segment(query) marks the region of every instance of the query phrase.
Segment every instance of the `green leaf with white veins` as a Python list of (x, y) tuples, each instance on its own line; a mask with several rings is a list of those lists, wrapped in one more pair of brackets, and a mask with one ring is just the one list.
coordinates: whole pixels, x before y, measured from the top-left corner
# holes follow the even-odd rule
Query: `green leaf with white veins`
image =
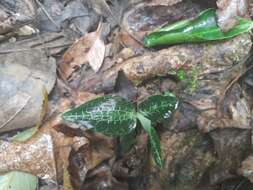
[(140, 113), (150, 120), (151, 120), (152, 124), (155, 124), (163, 121), (170, 118), (171, 115), (173, 111), (177, 108), (178, 104), (178, 101), (175, 95), (169, 92), (167, 92), (161, 95), (155, 95), (148, 98), (144, 101), (138, 106), (138, 112)]
[(140, 113), (137, 113), (137, 117), (140, 122), (141, 123), (144, 130), (148, 133), (149, 137), (149, 139), (151, 150), (152, 155), (156, 164), (161, 168), (163, 167), (163, 161), (161, 155), (160, 141), (157, 133), (154, 127), (151, 126), (151, 121), (145, 117)]
[(136, 114), (135, 109), (133, 105), (122, 98), (117, 96), (103, 96), (90, 101), (83, 104), (78, 107), (64, 113), (62, 116), (65, 120), (79, 124), (85, 128), (111, 136), (120, 136), (128, 134), (135, 129), (136, 125)]

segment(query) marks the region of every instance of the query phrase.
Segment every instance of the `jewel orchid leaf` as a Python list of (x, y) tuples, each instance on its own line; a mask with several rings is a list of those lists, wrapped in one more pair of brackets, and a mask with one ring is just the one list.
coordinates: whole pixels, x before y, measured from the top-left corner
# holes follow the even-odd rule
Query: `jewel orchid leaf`
[(117, 96), (103, 96), (90, 101), (83, 104), (78, 107), (64, 113), (62, 116), (65, 120), (79, 124), (83, 127), (93, 130), (93, 131), (102, 133), (109, 136), (120, 136), (128, 134), (135, 129), (136, 125), (136, 114), (135, 109), (133, 105), (122, 98)]
[(138, 112), (145, 116), (147, 118), (153, 123), (151, 124), (156, 124), (170, 118), (172, 113), (176, 109), (178, 105), (178, 101), (175, 95), (169, 92), (166, 93), (161, 95), (155, 95), (148, 98), (141, 103), (140, 104), (138, 107)]
[(163, 161), (161, 157), (161, 154), (160, 141), (156, 131), (151, 125), (151, 121), (142, 115), (143, 114), (137, 113), (137, 117), (142, 125), (143, 129), (148, 133), (149, 137), (149, 139), (151, 150), (152, 155), (156, 164), (161, 168), (163, 167)]

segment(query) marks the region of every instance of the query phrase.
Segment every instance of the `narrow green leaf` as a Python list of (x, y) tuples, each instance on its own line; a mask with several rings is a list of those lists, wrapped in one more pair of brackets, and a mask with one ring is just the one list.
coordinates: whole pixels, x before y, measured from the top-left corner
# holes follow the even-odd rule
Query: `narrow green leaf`
[(145, 37), (144, 41), (145, 47), (151, 47), (161, 45), (169, 45), (182, 43), (197, 42), (204, 42), (211, 41), (228, 39), (236, 36), (242, 33), (249, 32), (253, 27), (253, 21), (246, 19), (238, 18), (238, 24), (229, 31), (225, 33), (220, 29), (217, 23), (216, 13), (215, 9), (207, 9), (199, 14), (197, 18), (190, 20), (185, 20), (177, 22), (171, 25), (168, 25), (158, 30), (156, 30), (152, 33)]
[(0, 176), (0, 190), (36, 190), (37, 188), (38, 182), (38, 178), (30, 174), (22, 172), (14, 171), (16, 172), (10, 172), (2, 176)]
[(162, 95), (158, 95), (152, 96), (148, 98), (144, 101), (138, 106), (138, 112), (142, 113), (144, 116), (150, 120), (151, 120), (152, 124), (155, 124), (163, 121), (170, 118), (171, 115), (173, 111), (177, 108), (178, 104), (178, 101), (175, 95), (169, 92), (166, 93)]
[(135, 109), (132, 104), (128, 102), (124, 99), (120, 97), (116, 96), (103, 96), (90, 101), (85, 103), (78, 107), (64, 113), (62, 116), (65, 120), (79, 124), (82, 126), (97, 132), (100, 132), (106, 135), (113, 136), (120, 136), (128, 134), (135, 129), (136, 125), (136, 114)]
[(155, 129), (151, 125), (151, 121), (145, 117), (140, 113), (137, 113), (137, 117), (142, 125), (142, 126), (146, 132), (147, 132), (149, 136), (149, 140), (151, 148), (151, 152), (156, 164), (161, 168), (163, 167), (163, 161), (161, 157), (161, 154), (160, 141)]
[(28, 140), (30, 138), (38, 131), (38, 127), (33, 127), (35, 128), (31, 128), (21, 132), (16, 135), (12, 137), (12, 140), (21, 142), (24, 141)]

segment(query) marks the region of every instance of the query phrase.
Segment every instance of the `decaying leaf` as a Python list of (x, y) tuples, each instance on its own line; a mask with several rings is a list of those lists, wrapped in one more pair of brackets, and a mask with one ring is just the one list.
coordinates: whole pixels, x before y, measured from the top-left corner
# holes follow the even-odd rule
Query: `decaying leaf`
[(97, 38), (92, 46), (89, 51), (87, 55), (87, 59), (90, 64), (90, 65), (95, 72), (98, 72), (101, 67), (103, 63), (106, 48), (104, 43), (101, 38)]
[(16, 170), (30, 173), (39, 177), (43, 179), (51, 179), (56, 181), (56, 169), (53, 150), (53, 141), (52, 137), (48, 134), (42, 134), (36, 138), (36, 137), (25, 143), (17, 143), (2, 141), (0, 143), (0, 148), (2, 153), (1, 155), (0, 170), (2, 173)]
[(216, 163), (210, 171), (210, 180), (211, 184), (216, 184), (220, 183), (225, 180), (235, 176), (238, 168), (240, 167), (243, 160), (247, 158), (251, 152), (251, 131), (246, 129), (240, 129), (232, 128), (234, 129), (228, 128), (226, 129), (219, 129), (211, 132), (210, 135), (212, 139), (216, 153), (217, 159)]
[[(23, 190), (34, 190), (37, 188), (38, 184), (38, 179), (37, 177), (27, 173), (15, 171), (13, 171), (1, 176), (0, 177), (0, 190), (14, 190), (18, 189)], [(25, 141), (32, 137), (32, 135), (36, 132), (38, 128), (31, 128), (16, 135), (11, 139), (15, 141), (21, 142)]]
[(53, 128), (59, 121), (56, 117), (46, 123), (32, 138), (24, 142), (14, 142), (0, 141), (0, 150), (2, 153), (0, 156), (0, 173), (4, 173), (17, 170), (20, 171), (27, 172), (46, 180), (52, 180), (56, 182), (58, 179), (61, 180), (63, 176), (63, 169), (68, 167), (68, 159), (70, 151), (73, 145), (80, 142), (82, 144), (86, 142), (83, 138), (75, 138), (66, 136), (60, 132), (58, 132)]
[[(102, 24), (100, 24), (97, 29), (97, 31), (93, 32), (87, 34), (82, 37), (69, 48), (64, 54), (61, 62), (59, 67), (60, 73), (62, 78), (68, 79), (75, 70), (77, 67), (81, 67), (84, 64), (89, 62), (92, 68), (96, 71), (100, 68), (103, 62), (105, 54), (105, 45), (102, 39), (101, 38), (101, 34)], [(98, 52), (98, 55), (95, 54)]]
[(146, 183), (146, 190), (167, 189), (194, 190), (199, 189), (199, 184), (205, 175), (206, 170), (212, 166), (215, 161), (215, 157), (212, 152), (208, 146), (209, 142), (196, 130), (188, 130), (187, 132), (181, 133), (166, 132), (161, 134), (161, 142), (162, 158), (164, 161), (164, 168), (162, 171), (158, 171), (154, 163), (151, 163), (150, 176), (149, 180)]

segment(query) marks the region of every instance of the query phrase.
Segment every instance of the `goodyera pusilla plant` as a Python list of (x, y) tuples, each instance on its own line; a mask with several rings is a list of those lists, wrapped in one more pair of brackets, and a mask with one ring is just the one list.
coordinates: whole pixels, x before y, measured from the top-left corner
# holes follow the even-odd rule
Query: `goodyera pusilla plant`
[(149, 137), (150, 146), (153, 157), (156, 163), (159, 167), (163, 167), (163, 161), (161, 155), (160, 141), (156, 131), (153, 126), (158, 123), (170, 118), (172, 112), (176, 109), (178, 105), (178, 101), (175, 95), (169, 92), (159, 95), (155, 95), (148, 98), (138, 105), (137, 111), (131, 103), (122, 98), (118, 96), (105, 96), (94, 99), (83, 104), (71, 110), (66, 112), (62, 114), (63, 119), (67, 121), (76, 123), (85, 128), (93, 131), (102, 133), (109, 136), (123, 136), (129, 134), (136, 129), (137, 124), (137, 120), (139, 120), (144, 130), (148, 133)]

